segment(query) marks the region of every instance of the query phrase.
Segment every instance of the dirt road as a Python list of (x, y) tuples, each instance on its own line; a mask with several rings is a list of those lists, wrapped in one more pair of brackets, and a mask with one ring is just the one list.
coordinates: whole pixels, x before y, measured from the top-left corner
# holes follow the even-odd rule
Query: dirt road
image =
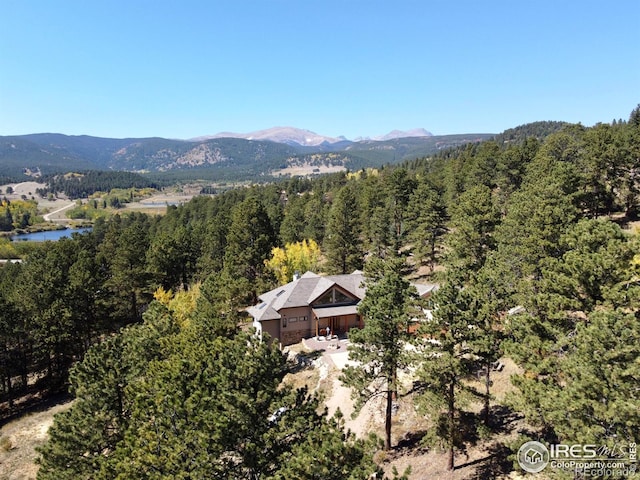
[(73, 203), (68, 204), (49, 213), (43, 215), (44, 220), (48, 222), (50, 221), (59, 222), (64, 222), (69, 221), (65, 215), (61, 215), (61, 213), (76, 206), (76, 202), (71, 202)]

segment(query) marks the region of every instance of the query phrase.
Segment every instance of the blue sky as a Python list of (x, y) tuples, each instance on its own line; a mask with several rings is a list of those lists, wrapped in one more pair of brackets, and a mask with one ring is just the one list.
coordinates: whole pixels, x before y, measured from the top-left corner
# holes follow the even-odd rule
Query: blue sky
[(394, 129), (426, 128), (436, 134), (495, 132), (536, 120), (563, 120), (587, 125), (625, 118), (640, 101), (640, 1), (632, 0), (608, 2), (555, 0), (508, 1), (306, 0), (211, 0), (207, 1), (119, 0), (2, 0), (3, 25), (0, 31), (0, 135), (53, 132), (111, 137), (157, 137), (188, 138), (225, 131), (245, 132), (277, 126), (293, 126), (332, 136), (356, 137), (382, 134)]

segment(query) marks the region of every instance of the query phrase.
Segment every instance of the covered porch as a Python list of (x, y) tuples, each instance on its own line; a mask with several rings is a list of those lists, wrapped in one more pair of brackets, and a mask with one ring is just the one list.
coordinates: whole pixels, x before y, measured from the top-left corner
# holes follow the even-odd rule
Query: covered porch
[(357, 305), (348, 305), (344, 306), (318, 307), (312, 308), (312, 317), (315, 327), (315, 337), (327, 336), (327, 329), (330, 330), (331, 336), (338, 335), (338, 336), (347, 334), (350, 329), (355, 327), (362, 328), (362, 322), (361, 317), (357, 311)]

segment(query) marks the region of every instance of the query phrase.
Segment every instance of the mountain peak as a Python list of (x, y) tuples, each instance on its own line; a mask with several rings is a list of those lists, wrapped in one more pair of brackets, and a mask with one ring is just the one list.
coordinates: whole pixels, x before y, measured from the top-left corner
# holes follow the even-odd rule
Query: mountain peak
[(423, 128), (415, 128), (407, 131), (393, 130), (385, 135), (377, 136), (372, 139), (382, 141), (401, 138), (414, 137), (430, 137), (434, 135)]
[(309, 130), (286, 126), (277, 126), (271, 128), (245, 133), (221, 132), (211, 136), (200, 137), (190, 140), (195, 141), (200, 141), (217, 138), (238, 138), (250, 140), (265, 140), (292, 145), (307, 146), (317, 146), (323, 144), (330, 144), (339, 142), (344, 140), (343, 136), (338, 138), (323, 136)]

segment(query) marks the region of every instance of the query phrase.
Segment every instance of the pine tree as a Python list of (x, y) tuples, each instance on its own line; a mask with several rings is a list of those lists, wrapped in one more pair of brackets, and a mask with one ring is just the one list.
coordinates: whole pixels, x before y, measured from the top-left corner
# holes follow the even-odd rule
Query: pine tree
[(561, 256), (544, 258), (541, 262), (539, 279), (528, 281), (531, 294), (522, 298), (526, 313), (509, 318), (509, 335), (511, 339), (507, 345), (510, 356), (525, 370), (525, 374), (513, 376), (513, 380), (520, 391), (513, 404), (525, 414), (531, 423), (540, 426), (548, 433), (553, 434), (554, 429), (552, 413), (556, 408), (554, 403), (566, 383), (566, 378), (563, 360), (574, 346), (576, 332), (592, 312), (605, 308), (636, 308), (634, 304), (638, 294), (633, 280), (632, 259), (635, 248), (615, 224), (606, 221), (592, 220), (582, 220), (573, 226), (560, 238), (556, 247)]
[(392, 220), (393, 205), (380, 176), (376, 175), (370, 175), (359, 181), (358, 196), (358, 201), (360, 212), (360, 221), (364, 246), (367, 252), (383, 259), (394, 245), (395, 235), (395, 227)]
[(417, 374), (424, 386), (418, 405), (435, 420), (435, 434), (446, 446), (448, 453), (448, 468), (453, 471), (454, 463), (455, 449), (463, 446), (464, 439), (460, 437), (459, 418), (460, 407), (465, 403), (465, 395), (468, 391), (465, 380), (471, 377), (478, 365), (472, 354), (473, 327), (474, 322), (470, 314), (471, 310), (468, 295), (459, 284), (446, 281), (433, 296), (433, 319), (423, 323), (420, 330), (424, 340), (421, 346), (421, 360)]
[(77, 399), (71, 409), (57, 416), (55, 421), (49, 432), (50, 439), (41, 449), (39, 479), (66, 479), (93, 478), (105, 459), (104, 452), (114, 450), (116, 446), (123, 438), (127, 420), (124, 388), (127, 383), (127, 364), (123, 359), (123, 336), (116, 336), (91, 349), (82, 363), (78, 364), (72, 373), (71, 380)]
[(391, 256), (384, 260), (374, 259), (367, 266), (367, 294), (359, 306), (359, 312), (365, 319), (365, 326), (361, 329), (351, 329), (350, 334), (349, 358), (359, 363), (359, 366), (349, 366), (344, 369), (340, 380), (353, 389), (353, 396), (356, 401), (356, 411), (359, 411), (366, 402), (379, 395), (384, 395), (386, 403), (385, 418), (385, 450), (391, 449), (391, 429), (393, 396), (398, 390), (398, 372), (410, 364), (411, 358), (405, 347), (410, 340), (408, 328), (413, 316), (413, 307), (416, 294), (401, 274), (406, 267), (403, 259), (396, 256)]
[(408, 238), (417, 261), (421, 263), (426, 262), (429, 266), (431, 272), (433, 272), (437, 260), (438, 246), (441, 238), (446, 232), (446, 209), (440, 195), (434, 187), (424, 180), (419, 184), (410, 197), (406, 212)]
[(629, 120), (628, 122), (631, 126), (636, 127), (640, 127), (640, 104), (638, 104), (632, 111), (630, 114)]
[(229, 297), (235, 305), (240, 306), (256, 302), (257, 292), (265, 286), (265, 262), (269, 257), (272, 249), (276, 243), (276, 237), (269, 217), (262, 203), (256, 197), (249, 197), (241, 203), (235, 206), (232, 212), (230, 226), (227, 234), (223, 273), (229, 293)]
[(370, 253), (380, 258), (385, 258), (391, 252), (395, 251), (395, 235), (393, 226), (391, 220), (391, 208), (389, 204), (375, 207), (368, 221), (368, 230), (369, 234), (368, 243)]
[(96, 478), (98, 473), (108, 462), (114, 451), (125, 438), (125, 432), (130, 420), (131, 406), (137, 391), (128, 389), (130, 385), (145, 372), (151, 362), (165, 357), (168, 353), (165, 349), (176, 332), (175, 326), (166, 309), (158, 303), (153, 303), (145, 314), (145, 323), (127, 328), (119, 334), (93, 346), (70, 373), (71, 390), (76, 399), (71, 409), (56, 416), (54, 423), (49, 432), (50, 439), (40, 450), (40, 469), (37, 478), (54, 479)]
[(411, 193), (415, 187), (415, 183), (404, 168), (394, 168), (391, 172), (385, 179), (386, 192), (389, 200), (388, 203), (394, 227), (394, 240), (393, 247), (395, 251), (399, 250), (403, 243), (405, 230), (404, 225), (406, 209), (408, 204)]
[(559, 392), (555, 408), (550, 414), (555, 430), (560, 439), (567, 441), (578, 439), (584, 443), (606, 446), (611, 449), (620, 446), (620, 442), (631, 441), (637, 436), (637, 427), (640, 423), (640, 395), (638, 391), (638, 379), (640, 375), (640, 322), (635, 314), (617, 310), (604, 310), (592, 313), (588, 323), (579, 325), (567, 356), (562, 362), (561, 367), (564, 374), (563, 387)]
[(355, 194), (351, 185), (347, 185), (339, 191), (334, 200), (329, 215), (324, 243), (327, 260), (327, 270), (333, 273), (345, 274), (362, 267), (363, 259), (363, 253), (361, 248), (360, 227)]
[(305, 199), (296, 195), (291, 195), (284, 211), (284, 218), (280, 227), (280, 239), (282, 244), (301, 242), (304, 238), (304, 231), (307, 220), (305, 217)]
[(10, 210), (8, 204), (4, 209), (4, 213), (0, 217), (0, 231), (9, 231), (13, 230), (13, 217)]
[(469, 346), (481, 365), (479, 372), (484, 373), (484, 405), (482, 413), (485, 425), (490, 427), (491, 401), (491, 374), (494, 364), (503, 356), (503, 343), (507, 335), (504, 320), (506, 313), (512, 305), (509, 304), (509, 290), (501, 273), (495, 266), (492, 255), (490, 256), (479, 272), (471, 277), (467, 284), (465, 293), (468, 299), (469, 312), (472, 331), (469, 340)]
[(116, 216), (108, 225), (107, 232), (98, 252), (99, 259), (109, 268), (109, 279), (104, 283), (110, 294), (107, 298), (113, 317), (124, 323), (140, 320), (143, 307), (150, 301), (149, 288), (150, 277), (146, 263), (146, 254), (149, 247), (149, 220), (147, 216), (134, 214), (123, 218)]
[[(326, 413), (319, 412), (318, 400), (303, 389), (295, 390), (282, 385), (282, 379), (287, 372), (286, 356), (276, 347), (244, 333), (233, 338), (211, 337), (195, 323), (194, 328), (185, 331), (178, 350), (163, 361), (155, 364), (136, 385), (137, 394), (131, 407), (131, 420), (124, 438), (100, 473), (99, 478), (310, 478), (364, 478), (377, 470), (371, 459), (370, 449), (351, 435), (343, 435), (339, 421), (326, 419)], [(339, 465), (332, 464), (339, 459)]]
[(464, 192), (460, 197), (457, 204), (452, 208), (451, 221), (451, 231), (447, 239), (447, 264), (453, 276), (454, 272), (463, 276), (467, 275), (469, 271), (477, 271), (483, 266), (489, 252), (495, 248), (495, 242), (493, 233), (499, 220), (499, 213), (493, 203), (491, 191), (487, 186), (476, 186)]
[(311, 196), (305, 206), (304, 212), (305, 224), (302, 237), (315, 240), (320, 245), (324, 242), (327, 219), (328, 205), (323, 201), (322, 197), (319, 193)]
[(495, 239), (499, 245), (499, 253), (503, 261), (504, 271), (509, 273), (516, 281), (525, 281), (529, 279), (539, 277), (541, 270), (541, 260), (558, 254), (557, 247), (560, 238), (569, 226), (577, 220), (578, 211), (574, 202), (575, 198), (574, 182), (575, 178), (573, 167), (565, 165), (546, 166), (549, 171), (545, 174), (536, 171), (537, 178), (529, 178), (524, 186), (512, 195), (506, 207), (507, 213), (495, 232)]
[(0, 269), (0, 389), (11, 413), (14, 411), (14, 400), (20, 389), (27, 386), (27, 378), (29, 353), (32, 349), (28, 326), (28, 321), (24, 311), (19, 308), (19, 302), (15, 300), (16, 281), (20, 281), (21, 273), (23, 266), (19, 264), (8, 263)]
[(146, 258), (150, 272), (155, 278), (157, 283), (167, 289), (183, 288), (188, 289), (190, 281), (194, 273), (196, 260), (199, 255), (199, 249), (194, 237), (192, 229), (179, 225), (170, 231), (162, 232), (156, 232), (150, 243)]

